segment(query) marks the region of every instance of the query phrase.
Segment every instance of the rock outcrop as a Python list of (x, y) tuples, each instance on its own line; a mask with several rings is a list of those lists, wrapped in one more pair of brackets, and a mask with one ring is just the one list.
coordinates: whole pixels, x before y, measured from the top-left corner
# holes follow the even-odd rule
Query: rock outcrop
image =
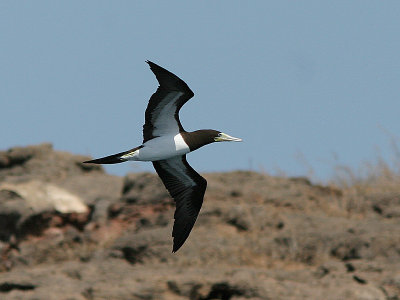
[(102, 167), (82, 164), (88, 157), (55, 151), (48, 144), (15, 148), (0, 153), (0, 299), (248, 299), (400, 299), (400, 184), (387, 189), (379, 185), (344, 189), (312, 184), (307, 178), (280, 178), (249, 171), (203, 174), (209, 183), (201, 213), (189, 238), (177, 253), (171, 253), (173, 216), (175, 205), (155, 173), (136, 173), (120, 177), (106, 174)]

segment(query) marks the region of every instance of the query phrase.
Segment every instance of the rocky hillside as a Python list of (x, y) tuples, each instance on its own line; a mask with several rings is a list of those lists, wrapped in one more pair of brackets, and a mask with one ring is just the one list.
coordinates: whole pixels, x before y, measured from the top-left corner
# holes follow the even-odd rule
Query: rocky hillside
[(0, 299), (236, 299), (400, 299), (400, 186), (398, 181), (387, 185), (373, 184), (340, 189), (333, 186), (313, 185), (307, 178), (280, 178), (247, 171), (203, 174), (209, 183), (201, 213), (189, 239), (177, 253), (171, 253), (174, 204), (157, 176), (151, 173), (136, 173), (121, 177), (106, 174), (100, 166), (82, 164), (88, 157), (55, 151), (49, 143), (36, 146), (9, 149), (0, 153)]

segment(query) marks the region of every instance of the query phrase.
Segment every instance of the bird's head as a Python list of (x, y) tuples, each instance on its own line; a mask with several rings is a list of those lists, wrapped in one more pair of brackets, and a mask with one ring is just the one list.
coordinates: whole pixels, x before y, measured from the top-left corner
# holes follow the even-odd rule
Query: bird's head
[(204, 130), (199, 130), (192, 132), (186, 132), (182, 133), (183, 136), (185, 140), (189, 146), (191, 151), (193, 151), (203, 146), (214, 142), (235, 141), (242, 141), (242, 139), (233, 137), (219, 131), (215, 130), (207, 129), (202, 129)]

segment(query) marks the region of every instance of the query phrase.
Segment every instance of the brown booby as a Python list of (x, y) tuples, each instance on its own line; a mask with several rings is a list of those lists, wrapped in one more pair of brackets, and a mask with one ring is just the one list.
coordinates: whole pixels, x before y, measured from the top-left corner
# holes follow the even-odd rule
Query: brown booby
[(179, 110), (194, 94), (185, 82), (172, 73), (152, 62), (147, 62), (159, 83), (159, 87), (150, 99), (145, 114), (145, 123), (143, 127), (143, 143), (139, 146), (127, 151), (94, 160), (86, 161), (84, 163), (107, 164), (113, 164), (128, 161), (151, 161), (157, 173), (172, 197), (176, 203), (175, 220), (173, 228), (173, 252), (177, 251), (187, 239), (194, 225), (202, 205), (207, 184), (206, 180), (189, 165), (186, 159), (186, 154), (212, 142), (233, 141), (241, 141), (240, 137), (236, 138), (215, 130), (198, 130), (190, 133), (184, 130), (179, 119)]

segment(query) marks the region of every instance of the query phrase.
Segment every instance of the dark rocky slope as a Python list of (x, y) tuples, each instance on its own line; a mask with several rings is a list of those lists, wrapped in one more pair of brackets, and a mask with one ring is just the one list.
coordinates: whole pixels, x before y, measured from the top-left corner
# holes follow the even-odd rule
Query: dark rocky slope
[(400, 299), (400, 188), (398, 181), (391, 184), (360, 186), (341, 189), (331, 186), (312, 185), (306, 178), (280, 178), (247, 171), (204, 174), (209, 184), (202, 210), (191, 236), (177, 253), (173, 254), (171, 233), (174, 205), (157, 176), (150, 173), (129, 174), (123, 178), (106, 174), (101, 167), (81, 164), (87, 157), (54, 151), (49, 144), (11, 149), (0, 153), (0, 299), (240, 299)]

